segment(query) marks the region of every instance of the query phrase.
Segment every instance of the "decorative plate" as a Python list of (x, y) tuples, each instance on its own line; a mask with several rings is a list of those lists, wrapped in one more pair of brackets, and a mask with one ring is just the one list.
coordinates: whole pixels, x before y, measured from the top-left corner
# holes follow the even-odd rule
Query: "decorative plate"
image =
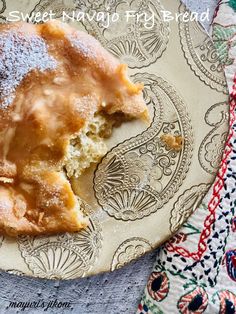
[[(108, 142), (109, 151), (95, 170), (86, 174), (85, 187), (88, 196), (83, 205), (90, 218), (88, 228), (76, 234), (66, 234), (49, 237), (21, 237), (17, 240), (0, 237), (0, 268), (15, 274), (26, 275), (48, 278), (70, 279), (117, 269), (139, 257), (146, 252), (158, 246), (176, 232), (203, 198), (213, 182), (217, 171), (228, 130), (228, 100), (226, 82), (211, 40), (198, 22), (163, 21), (161, 11), (183, 12), (187, 9), (177, 1), (166, 0), (161, 3), (157, 0), (99, 0), (95, 1), (75, 0), (25, 0), (11, 1), (0, 0), (0, 18), (3, 23), (11, 10), (30, 14), (33, 22), (35, 12), (54, 12), (57, 18), (61, 18), (63, 11), (69, 14), (83, 11), (88, 13), (99, 12), (119, 13), (120, 20), (106, 28), (99, 22), (87, 20), (73, 23), (77, 27), (92, 34), (113, 54), (129, 65), (130, 74), (133, 80), (145, 82), (144, 96), (152, 117), (152, 124), (148, 127), (138, 122), (127, 123), (117, 130)], [(147, 29), (142, 22), (134, 19), (127, 22), (122, 18), (128, 10), (134, 10), (139, 13), (145, 12), (150, 15), (154, 11), (154, 28)], [(161, 135), (167, 133), (184, 136), (183, 149), (179, 152), (171, 150), (160, 140)], [(69, 17), (67, 22), (72, 23)]]

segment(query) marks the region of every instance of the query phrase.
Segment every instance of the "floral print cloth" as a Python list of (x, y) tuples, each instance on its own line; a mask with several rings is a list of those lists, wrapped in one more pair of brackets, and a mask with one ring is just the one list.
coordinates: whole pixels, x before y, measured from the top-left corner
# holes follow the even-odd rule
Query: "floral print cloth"
[(236, 0), (225, 1), (221, 0), (217, 7), (212, 25), (212, 37), (226, 74), (230, 95), (230, 130), (226, 144), (219, 172), (211, 189), (189, 219), (175, 236), (159, 249), (155, 265), (147, 284), (137, 312), (139, 314), (159, 314), (164, 313), (203, 314), (236, 314), (236, 78)]

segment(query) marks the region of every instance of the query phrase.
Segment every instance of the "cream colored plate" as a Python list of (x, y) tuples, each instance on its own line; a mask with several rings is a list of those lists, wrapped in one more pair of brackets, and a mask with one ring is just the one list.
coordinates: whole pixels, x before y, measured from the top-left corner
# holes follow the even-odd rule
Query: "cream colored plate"
[[(227, 134), (228, 122), (228, 111), (226, 83), (211, 41), (199, 24), (191, 23), (163, 22), (160, 17), (160, 11), (165, 9), (173, 12), (184, 11), (184, 7), (178, 1), (164, 0), (161, 5), (158, 0), (136, 0), (132, 1), (104, 0), (93, 1), (31, 0), (12, 1), (8, 0), (6, 6), (2, 8), (2, 22), (11, 10), (19, 10), (25, 12), (42, 12), (53, 10), (59, 18), (63, 9), (68, 13), (77, 8), (78, 10), (119, 12), (121, 17), (126, 10), (144, 11), (152, 9), (155, 13), (155, 27), (150, 31), (141, 25), (133, 22), (128, 25), (123, 19), (108, 29), (104, 29), (97, 22), (73, 23), (78, 27), (83, 29), (96, 36), (105, 47), (129, 65), (129, 71), (134, 81), (142, 81), (145, 85), (144, 96), (153, 118), (152, 124), (149, 128), (137, 122), (128, 123), (115, 131), (113, 137), (108, 143), (110, 150), (96, 169), (95, 173), (87, 173), (85, 179), (88, 195), (84, 208), (90, 215), (90, 223), (87, 229), (77, 234), (66, 234), (53, 237), (22, 237), (17, 241), (7, 238), (1, 238), (0, 259), (0, 268), (12, 273), (49, 278), (74, 278), (116, 269), (156, 247), (175, 232), (198, 204), (206, 193), (214, 179), (219, 163)], [(162, 133), (181, 134), (184, 138), (184, 146), (182, 151), (178, 153), (168, 150), (160, 140)]]

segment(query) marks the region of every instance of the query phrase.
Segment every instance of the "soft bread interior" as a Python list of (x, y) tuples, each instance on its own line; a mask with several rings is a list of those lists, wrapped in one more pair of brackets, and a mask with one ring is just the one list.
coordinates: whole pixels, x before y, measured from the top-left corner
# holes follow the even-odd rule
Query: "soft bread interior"
[(80, 130), (78, 134), (73, 136), (70, 141), (64, 167), (67, 175), (69, 178), (72, 177), (78, 178), (82, 173), (86, 169), (93, 163), (97, 163), (107, 152), (107, 148), (104, 142), (104, 138), (103, 136), (106, 129), (109, 128), (111, 129), (111, 124), (108, 123), (107, 119), (103, 116), (98, 113), (93, 116), (93, 118), (85, 123), (84, 127)]
[(102, 112), (96, 112), (91, 119), (88, 120), (78, 133), (72, 136), (67, 150), (67, 154), (65, 158), (64, 167), (65, 172), (68, 178), (73, 180), (78, 178), (83, 174), (85, 170), (89, 169), (92, 165), (97, 164), (106, 153), (108, 149), (104, 140), (111, 137), (113, 128), (119, 126), (122, 122), (131, 120), (131, 118), (127, 115), (120, 113), (109, 115)]

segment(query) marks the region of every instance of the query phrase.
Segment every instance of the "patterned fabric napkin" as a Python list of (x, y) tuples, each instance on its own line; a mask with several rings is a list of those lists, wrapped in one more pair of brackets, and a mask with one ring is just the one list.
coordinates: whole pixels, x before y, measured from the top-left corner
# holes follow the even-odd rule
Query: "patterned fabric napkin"
[(213, 314), (217, 313), (224, 314), (236, 314), (236, 308), (236, 0), (221, 0), (218, 5), (212, 25), (212, 37), (226, 74), (230, 95), (230, 130), (219, 172), (212, 187), (200, 205), (195, 210), (190, 218), (173, 238), (159, 249), (154, 269), (149, 278), (137, 312), (139, 314), (152, 314), (171, 313), (198, 314), (202, 313)]

